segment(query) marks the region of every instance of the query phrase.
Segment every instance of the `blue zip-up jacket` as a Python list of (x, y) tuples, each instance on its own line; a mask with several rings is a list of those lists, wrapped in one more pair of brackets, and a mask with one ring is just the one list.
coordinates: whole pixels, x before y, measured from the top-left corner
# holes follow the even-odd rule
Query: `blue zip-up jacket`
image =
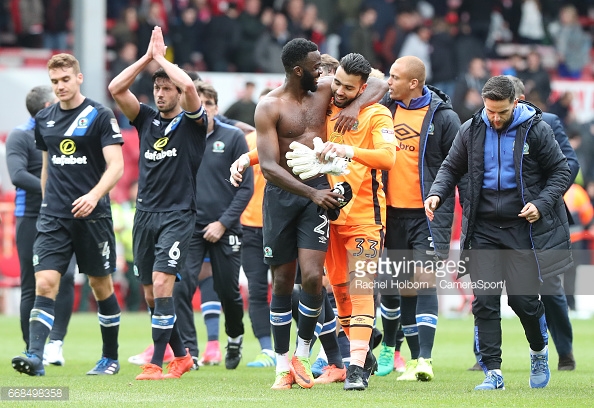
[[(520, 101), (518, 106), (525, 104), (536, 110), (534, 116), (520, 124), (516, 129), (513, 153), (513, 164), (516, 187), (515, 196), (521, 200), (522, 206), (531, 201), (538, 209), (542, 217), (531, 225), (530, 234), (541, 279), (563, 273), (574, 265), (570, 249), (569, 228), (563, 195), (569, 185), (571, 174), (567, 161), (554, 137), (552, 129), (542, 119), (540, 109), (524, 101)], [(461, 260), (465, 257), (464, 251), (471, 249), (470, 244), (474, 230), (484, 188), (486, 135), (488, 126), (481, 117), (481, 112), (478, 112), (461, 126), (448, 155), (444, 161), (430, 190), (428, 196), (448, 197), (462, 176), (468, 172), (463, 205), (462, 233), (460, 243), (462, 251)]]
[(525, 220), (519, 219), (517, 215), (524, 206), (521, 197), (518, 193), (514, 163), (514, 148), (517, 131), (520, 125), (534, 118), (537, 110), (526, 104), (518, 104), (514, 110), (511, 124), (505, 129), (499, 132), (492, 128), (485, 110), (481, 110), (481, 118), (486, 126), (484, 153), (484, 175), (478, 210), (479, 216), (496, 222), (500, 224), (519, 223)]

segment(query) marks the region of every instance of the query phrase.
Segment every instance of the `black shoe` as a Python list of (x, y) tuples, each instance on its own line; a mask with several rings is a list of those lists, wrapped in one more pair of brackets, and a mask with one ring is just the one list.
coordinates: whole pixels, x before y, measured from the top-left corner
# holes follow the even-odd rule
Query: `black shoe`
[(24, 356), (17, 356), (12, 359), (12, 367), (18, 372), (26, 374), (30, 376), (45, 376), (45, 371), (42, 360), (37, 355), (26, 352), (25, 351)]
[(382, 332), (376, 328), (373, 328), (373, 329), (371, 337), (371, 348), (374, 349), (378, 347), (381, 343), (383, 336)]
[(568, 355), (562, 356), (559, 357), (558, 370), (561, 371), (571, 371), (575, 370), (576, 364), (573, 354), (574, 353), (569, 353)]
[(347, 370), (346, 377), (344, 383), (344, 390), (365, 390), (366, 386), (363, 379), (364, 373), (364, 369), (358, 366), (351, 364)]
[(378, 369), (378, 364), (376, 358), (370, 350), (368, 350), (364, 364), (362, 377), (363, 379), (363, 383), (367, 389), (368, 386), (369, 377), (375, 373)]
[(467, 371), (483, 371), (482, 367), (480, 365), (477, 361), (473, 366), (467, 369)]
[(238, 343), (233, 343), (229, 342), (226, 347), (227, 350), (225, 358), (225, 365), (227, 369), (236, 369), (240, 362), (242, 355), (241, 353), (242, 349), (242, 343), (241, 341)]

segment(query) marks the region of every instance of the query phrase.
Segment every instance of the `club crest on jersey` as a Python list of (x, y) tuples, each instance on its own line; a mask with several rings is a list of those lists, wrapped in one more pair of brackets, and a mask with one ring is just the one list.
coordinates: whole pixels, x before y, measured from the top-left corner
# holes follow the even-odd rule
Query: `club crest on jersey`
[(328, 137), (328, 141), (330, 142), (342, 144), (343, 142), (343, 136), (341, 133), (337, 132), (332, 132), (332, 134)]
[(428, 132), (429, 135), (433, 135), (434, 133), (434, 129), (435, 127), (433, 123), (431, 123), (429, 127)]
[(213, 143), (213, 147), (212, 151), (215, 153), (224, 153), (225, 144), (224, 143), (220, 141), (217, 141)]
[(352, 126), (351, 130), (355, 131), (358, 130), (359, 121), (356, 121), (354, 125)]
[(163, 137), (161, 138), (160, 138), (154, 143), (153, 148), (158, 151), (160, 151), (168, 144), (169, 138), (167, 137)]
[(264, 250), (264, 257), (268, 258), (272, 258), (273, 256), (272, 249), (269, 247), (265, 247)]
[(87, 118), (85, 117), (81, 118), (80, 118), (77, 123), (77, 128), (85, 128), (87, 127), (89, 122)]

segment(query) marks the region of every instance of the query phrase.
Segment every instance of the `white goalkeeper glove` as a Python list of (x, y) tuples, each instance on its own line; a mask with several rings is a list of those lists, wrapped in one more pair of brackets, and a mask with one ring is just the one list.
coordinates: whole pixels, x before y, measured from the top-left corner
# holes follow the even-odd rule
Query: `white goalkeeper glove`
[(233, 186), (238, 187), (242, 180), (242, 175), (247, 169), (250, 165), (250, 160), (248, 154), (244, 153), (231, 165), (230, 170), (230, 177), (229, 181)]
[(285, 156), (287, 159), (287, 165), (292, 168), (293, 173), (297, 175), (304, 180), (312, 177), (318, 174), (329, 174), (338, 176), (349, 173), (348, 167), (348, 160), (344, 158), (334, 157), (331, 162), (323, 163), (318, 160), (317, 155), (323, 150), (324, 144), (320, 138), (317, 137), (313, 139), (314, 145), (314, 150), (298, 142), (292, 142), (289, 147), (293, 151), (288, 151)]

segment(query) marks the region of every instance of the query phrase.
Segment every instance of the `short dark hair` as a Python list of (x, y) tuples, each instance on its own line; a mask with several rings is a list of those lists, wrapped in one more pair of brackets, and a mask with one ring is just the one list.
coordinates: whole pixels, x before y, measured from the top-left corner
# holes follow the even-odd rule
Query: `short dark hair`
[[(152, 77), (152, 81), (153, 85), (158, 78), (162, 78), (164, 79), (171, 80), (167, 73), (165, 71), (162, 67), (160, 67), (153, 73)], [(194, 81), (193, 77), (199, 77), (199, 76), (196, 72), (196, 75), (192, 75), (187, 71), (183, 69), (181, 70), (184, 72)], [(179, 93), (181, 93), (181, 89), (180, 88), (176, 86), (176, 90), (177, 89)]]
[(483, 87), (481, 95), (483, 99), (488, 99), (496, 101), (509, 100), (507, 101), (513, 102), (515, 98), (515, 88), (513, 83), (507, 76), (503, 75), (499, 75), (490, 78)]
[(304, 60), (310, 52), (318, 51), (318, 47), (314, 42), (301, 38), (295, 38), (287, 43), (282, 50), (281, 59), (286, 73), (290, 72), (293, 68)]
[(356, 53), (350, 53), (341, 58), (340, 65), (347, 74), (361, 76), (363, 82), (366, 82), (372, 69), (371, 64), (367, 61), (363, 55)]
[(26, 107), (32, 118), (41, 110), (45, 108), (46, 103), (50, 102), (51, 104), (55, 99), (55, 94), (50, 86), (36, 86), (30, 90), (26, 97)]

